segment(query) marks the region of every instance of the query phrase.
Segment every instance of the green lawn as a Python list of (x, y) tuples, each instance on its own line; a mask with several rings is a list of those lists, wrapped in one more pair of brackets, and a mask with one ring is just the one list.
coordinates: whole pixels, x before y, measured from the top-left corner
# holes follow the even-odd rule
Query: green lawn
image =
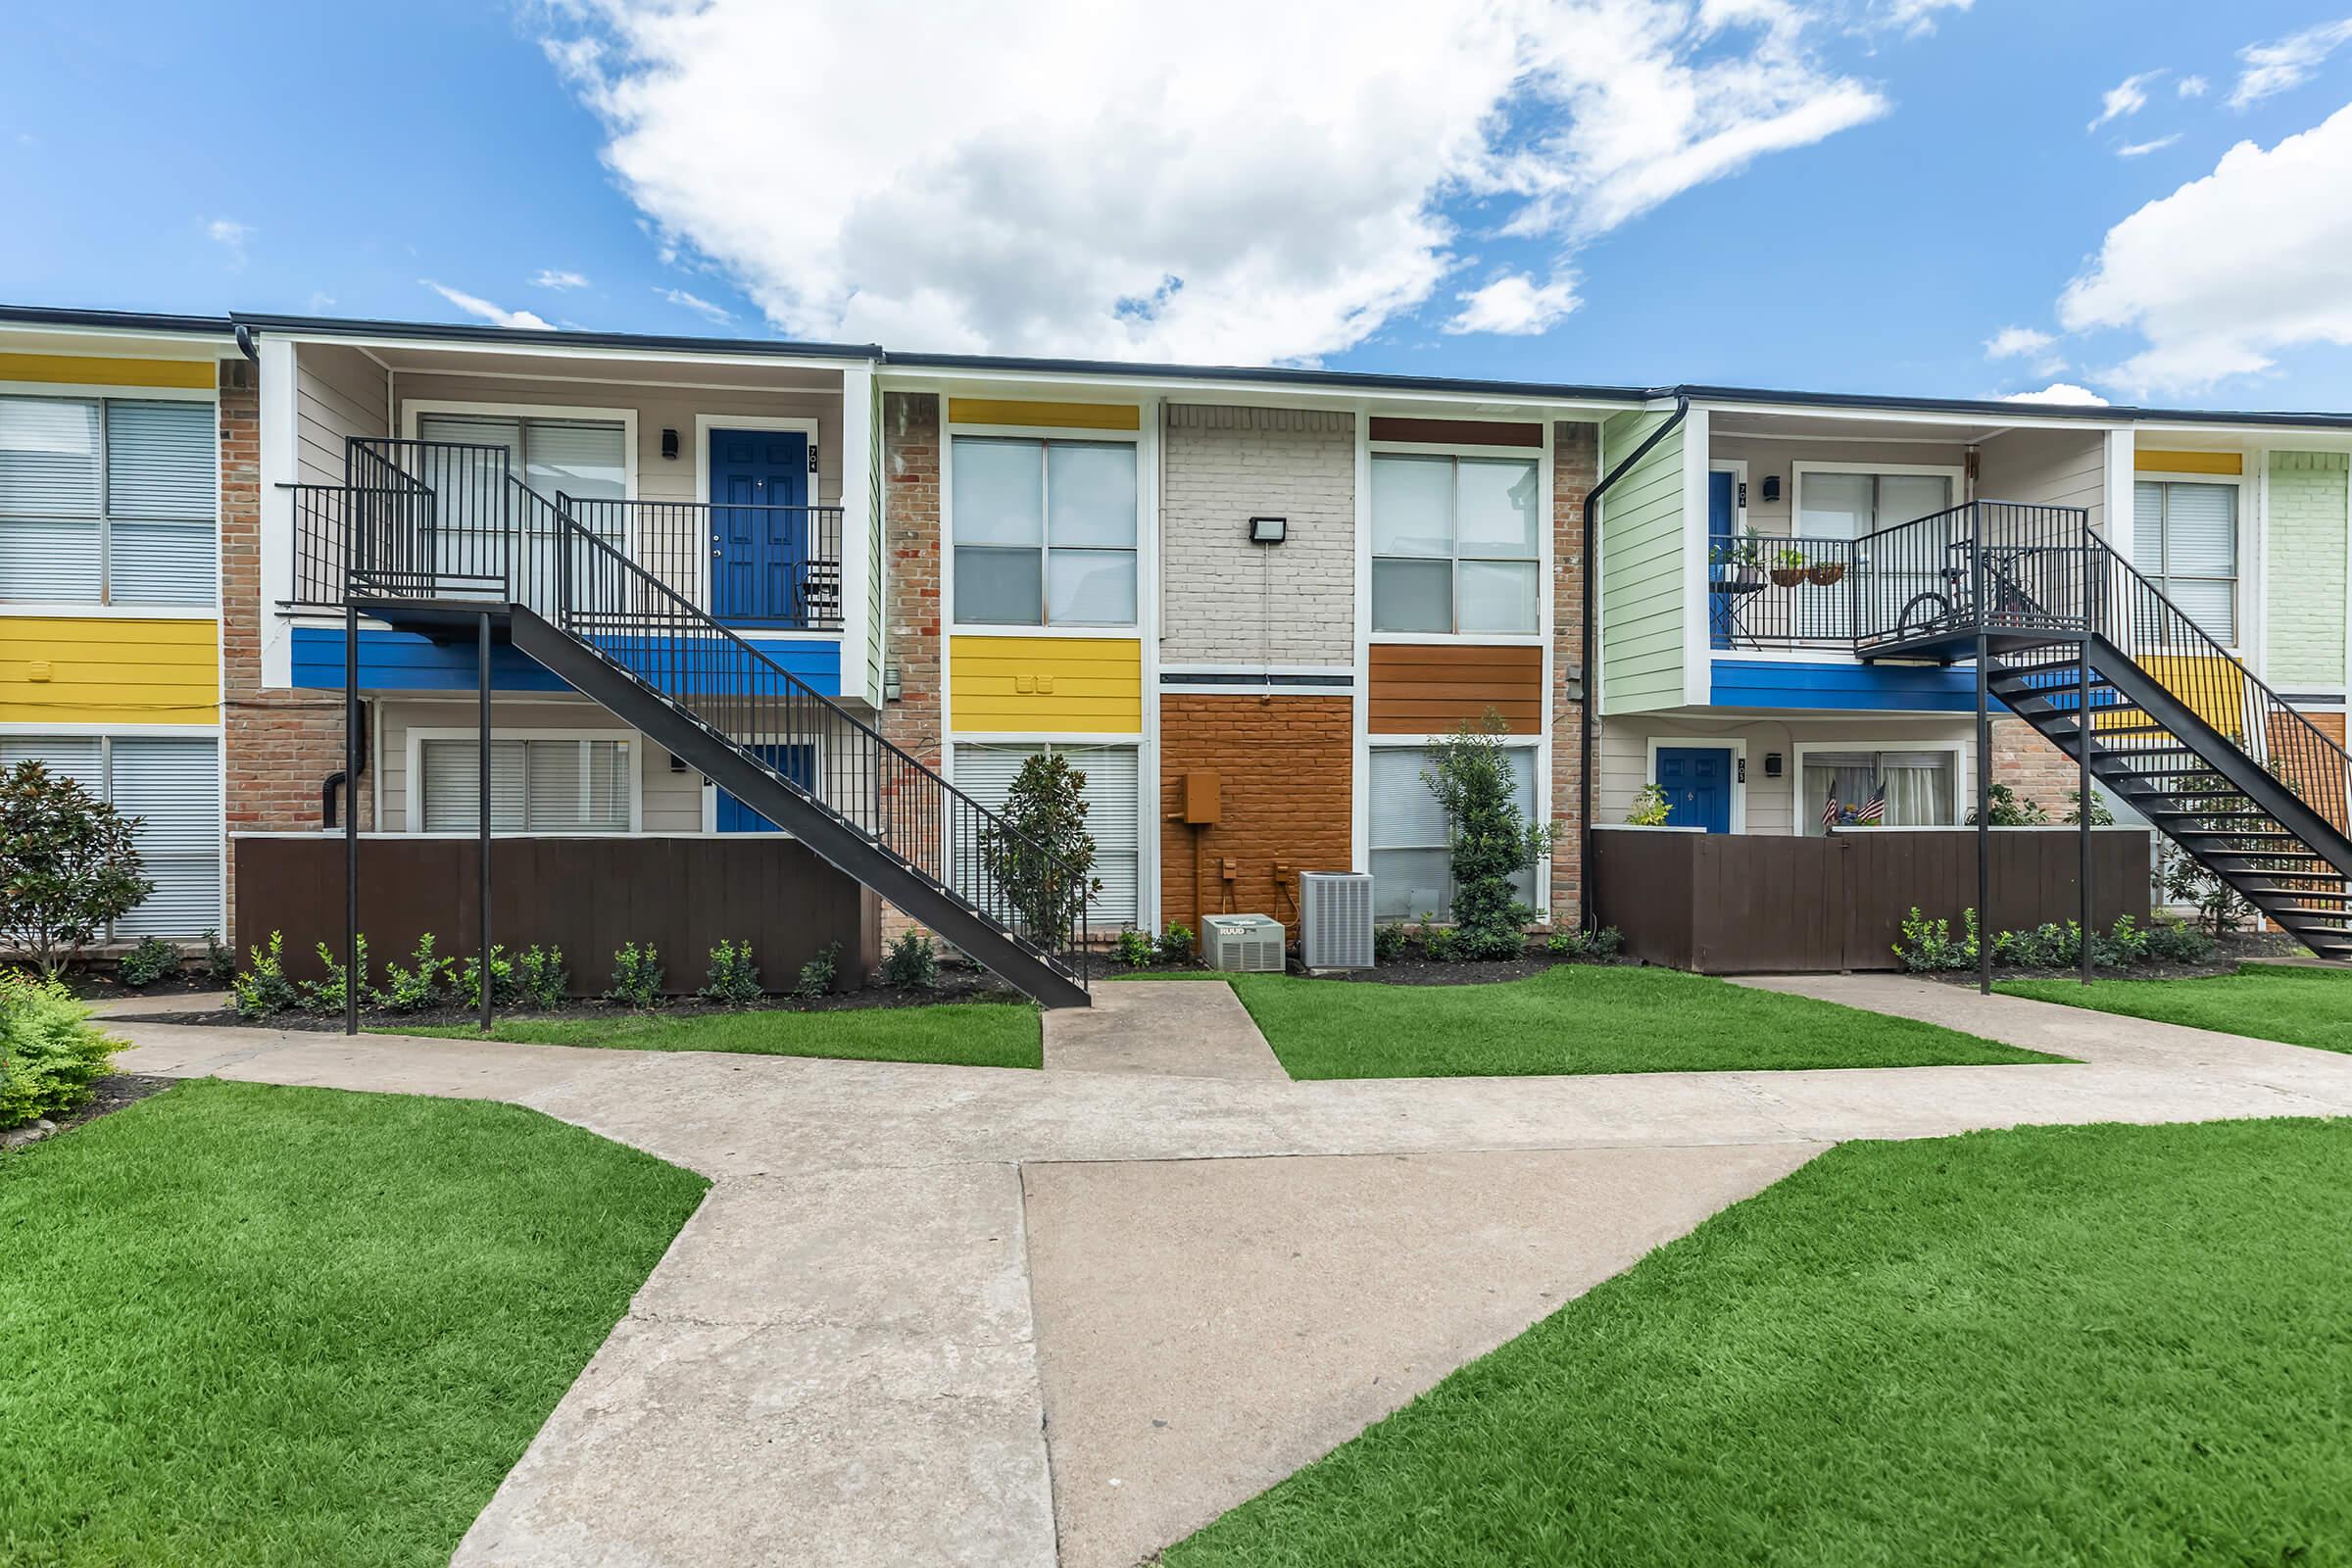
[(1931, 1025), (1655, 967), (1564, 965), (1517, 981), (1460, 986), (1396, 985), (1252, 974), (1228, 977), (1294, 1079), (1418, 1076), (1510, 1075), (2043, 1062), (2059, 1059)]
[(197, 1081), (0, 1160), (0, 1562), (47, 1564), (440, 1565), (613, 1324), (706, 1190), (702, 1178), (530, 1111), (503, 1104)]
[(2352, 1121), (2276, 1121), (2180, 1127), (2034, 1129), (1917, 1143), (1847, 1145), (1670, 1245), (1166, 1554), (1168, 1568), (1677, 1563), (2344, 1563), (2352, 1556), (2352, 1249), (2344, 1246), (2343, 1195), (2352, 1189)]
[(2014, 980), (1995, 982), (2000, 993), (2086, 1007), (2124, 1015), (2262, 1038), (2335, 1052), (2352, 1053), (2352, 972), (2246, 963), (2231, 975), (2166, 980), (2099, 979), (2086, 988), (2075, 981)]
[(467, 1026), (414, 1027), (376, 1026), (375, 1032), (527, 1043), (671, 1052), (698, 1051), (1041, 1069), (1042, 1039), (1037, 1007), (1025, 1003), (956, 1003), (922, 1006), (859, 1008), (806, 1012), (778, 1009), (689, 1015), (618, 1012), (600, 1019), (499, 1019), (488, 1037)]

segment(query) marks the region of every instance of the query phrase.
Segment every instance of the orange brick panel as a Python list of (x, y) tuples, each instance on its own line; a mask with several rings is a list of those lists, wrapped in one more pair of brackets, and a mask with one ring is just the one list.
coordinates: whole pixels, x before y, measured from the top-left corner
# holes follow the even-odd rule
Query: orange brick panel
[[(1197, 931), (1200, 912), (1258, 912), (1280, 919), (1296, 934), (1298, 917), (1297, 872), (1347, 869), (1351, 867), (1351, 701), (1345, 697), (1170, 695), (1160, 698), (1162, 921), (1181, 921)], [(1195, 828), (1181, 821), (1186, 773), (1206, 768), (1220, 774), (1220, 821)], [(1205, 904), (1196, 902), (1195, 834), (1207, 870)], [(1229, 890), (1218, 871), (1223, 859), (1234, 858), (1238, 875)], [(1291, 868), (1281, 886), (1274, 877), (1277, 862)]]

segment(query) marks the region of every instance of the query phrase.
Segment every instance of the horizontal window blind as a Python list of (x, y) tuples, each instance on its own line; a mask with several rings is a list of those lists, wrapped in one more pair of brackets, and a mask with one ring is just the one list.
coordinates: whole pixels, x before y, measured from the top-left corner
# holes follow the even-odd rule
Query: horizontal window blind
[[(1435, 753), (1422, 747), (1371, 747), (1368, 761), (1368, 832), (1376, 919), (1449, 918), (1452, 894), (1450, 823), (1426, 776), (1435, 770)], [(1502, 751), (1513, 774), (1516, 800), (1523, 821), (1536, 822), (1535, 749), (1509, 746)], [(1520, 900), (1535, 905), (1535, 868), (1528, 868), (1513, 878)]]
[[(494, 832), (626, 833), (630, 825), (630, 744), (624, 741), (558, 739), (494, 739), (491, 756), (492, 828)], [(478, 832), (478, 744), (470, 738), (425, 739), (418, 744), (424, 832)]]
[(192, 939), (221, 926), (223, 834), (217, 740), (201, 737), (16, 737), (0, 738), (0, 767), (30, 760), (43, 760), (53, 772), (72, 777), (125, 815), (142, 819), (134, 835), (145, 875), (156, 884), (146, 901), (112, 925), (110, 939)]
[(1080, 795), (1088, 806), (1087, 828), (1096, 846), (1095, 875), (1103, 886), (1088, 905), (1090, 922), (1107, 929), (1134, 924), (1141, 919), (1140, 857), (1141, 839), (1140, 759), (1135, 747), (961, 746), (954, 759), (955, 786), (992, 811), (1001, 811), (1027, 758), (1049, 750), (1067, 756), (1073, 767), (1087, 775)]
[(0, 598), (19, 601), (210, 606), (218, 598), (216, 410), (209, 402), (0, 398)]

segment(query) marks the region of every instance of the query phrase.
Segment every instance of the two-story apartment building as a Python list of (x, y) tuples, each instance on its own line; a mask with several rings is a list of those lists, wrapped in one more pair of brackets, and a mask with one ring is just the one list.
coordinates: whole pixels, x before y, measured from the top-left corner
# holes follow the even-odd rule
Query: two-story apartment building
[[(483, 638), (488, 637), (491, 831), (529, 838), (795, 835), (905, 912), (1043, 988), (1073, 933), (1027, 930), (985, 872), (991, 817), (1028, 755), (1067, 752), (1085, 774), (1096, 856), (1093, 935), (1238, 909), (1298, 922), (1301, 872), (1369, 870), (1383, 919), (1445, 914), (1446, 827), (1422, 778), (1433, 740), (1498, 713), (1530, 811), (1563, 830), (1527, 895), (1547, 921), (1582, 919), (1583, 828), (1622, 819), (1642, 784), (1666, 788), (1677, 822), (1717, 832), (1806, 833), (1866, 807), (1887, 824), (1958, 822), (1973, 795), (1975, 663), (1909, 633), (1955, 623), (1956, 561), (2082, 573), (2108, 548), (2339, 741), (2345, 683), (2348, 418), (2251, 416), (906, 355), (873, 348), (247, 316), (198, 320), (18, 309), (0, 314), (0, 745), (82, 770), (142, 815), (162, 891), (123, 929), (190, 937), (233, 923), (235, 844), (356, 822), (370, 837), (478, 834)], [(1992, 769), (2062, 811), (2074, 765), (2018, 715), (1996, 720)], [(1992, 502), (2098, 541), (2017, 548), (1973, 521)], [(346, 753), (346, 667), (360, 699), (356, 777)]]

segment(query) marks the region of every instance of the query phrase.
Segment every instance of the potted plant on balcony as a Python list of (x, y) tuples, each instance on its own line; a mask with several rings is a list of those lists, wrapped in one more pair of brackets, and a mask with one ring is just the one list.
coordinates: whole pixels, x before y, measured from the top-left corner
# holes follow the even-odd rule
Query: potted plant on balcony
[(1844, 562), (1837, 560), (1814, 560), (1806, 567), (1806, 579), (1817, 586), (1833, 586), (1845, 576), (1846, 566)]
[(1751, 592), (1762, 587), (1762, 553), (1759, 535), (1751, 528), (1738, 536), (1720, 536), (1720, 541), (1710, 552), (1710, 573), (1713, 585), (1719, 590), (1738, 592)]
[(1804, 581), (1807, 575), (1807, 562), (1803, 552), (1793, 548), (1784, 548), (1774, 556), (1770, 576), (1775, 585), (1785, 589), (1795, 587)]

